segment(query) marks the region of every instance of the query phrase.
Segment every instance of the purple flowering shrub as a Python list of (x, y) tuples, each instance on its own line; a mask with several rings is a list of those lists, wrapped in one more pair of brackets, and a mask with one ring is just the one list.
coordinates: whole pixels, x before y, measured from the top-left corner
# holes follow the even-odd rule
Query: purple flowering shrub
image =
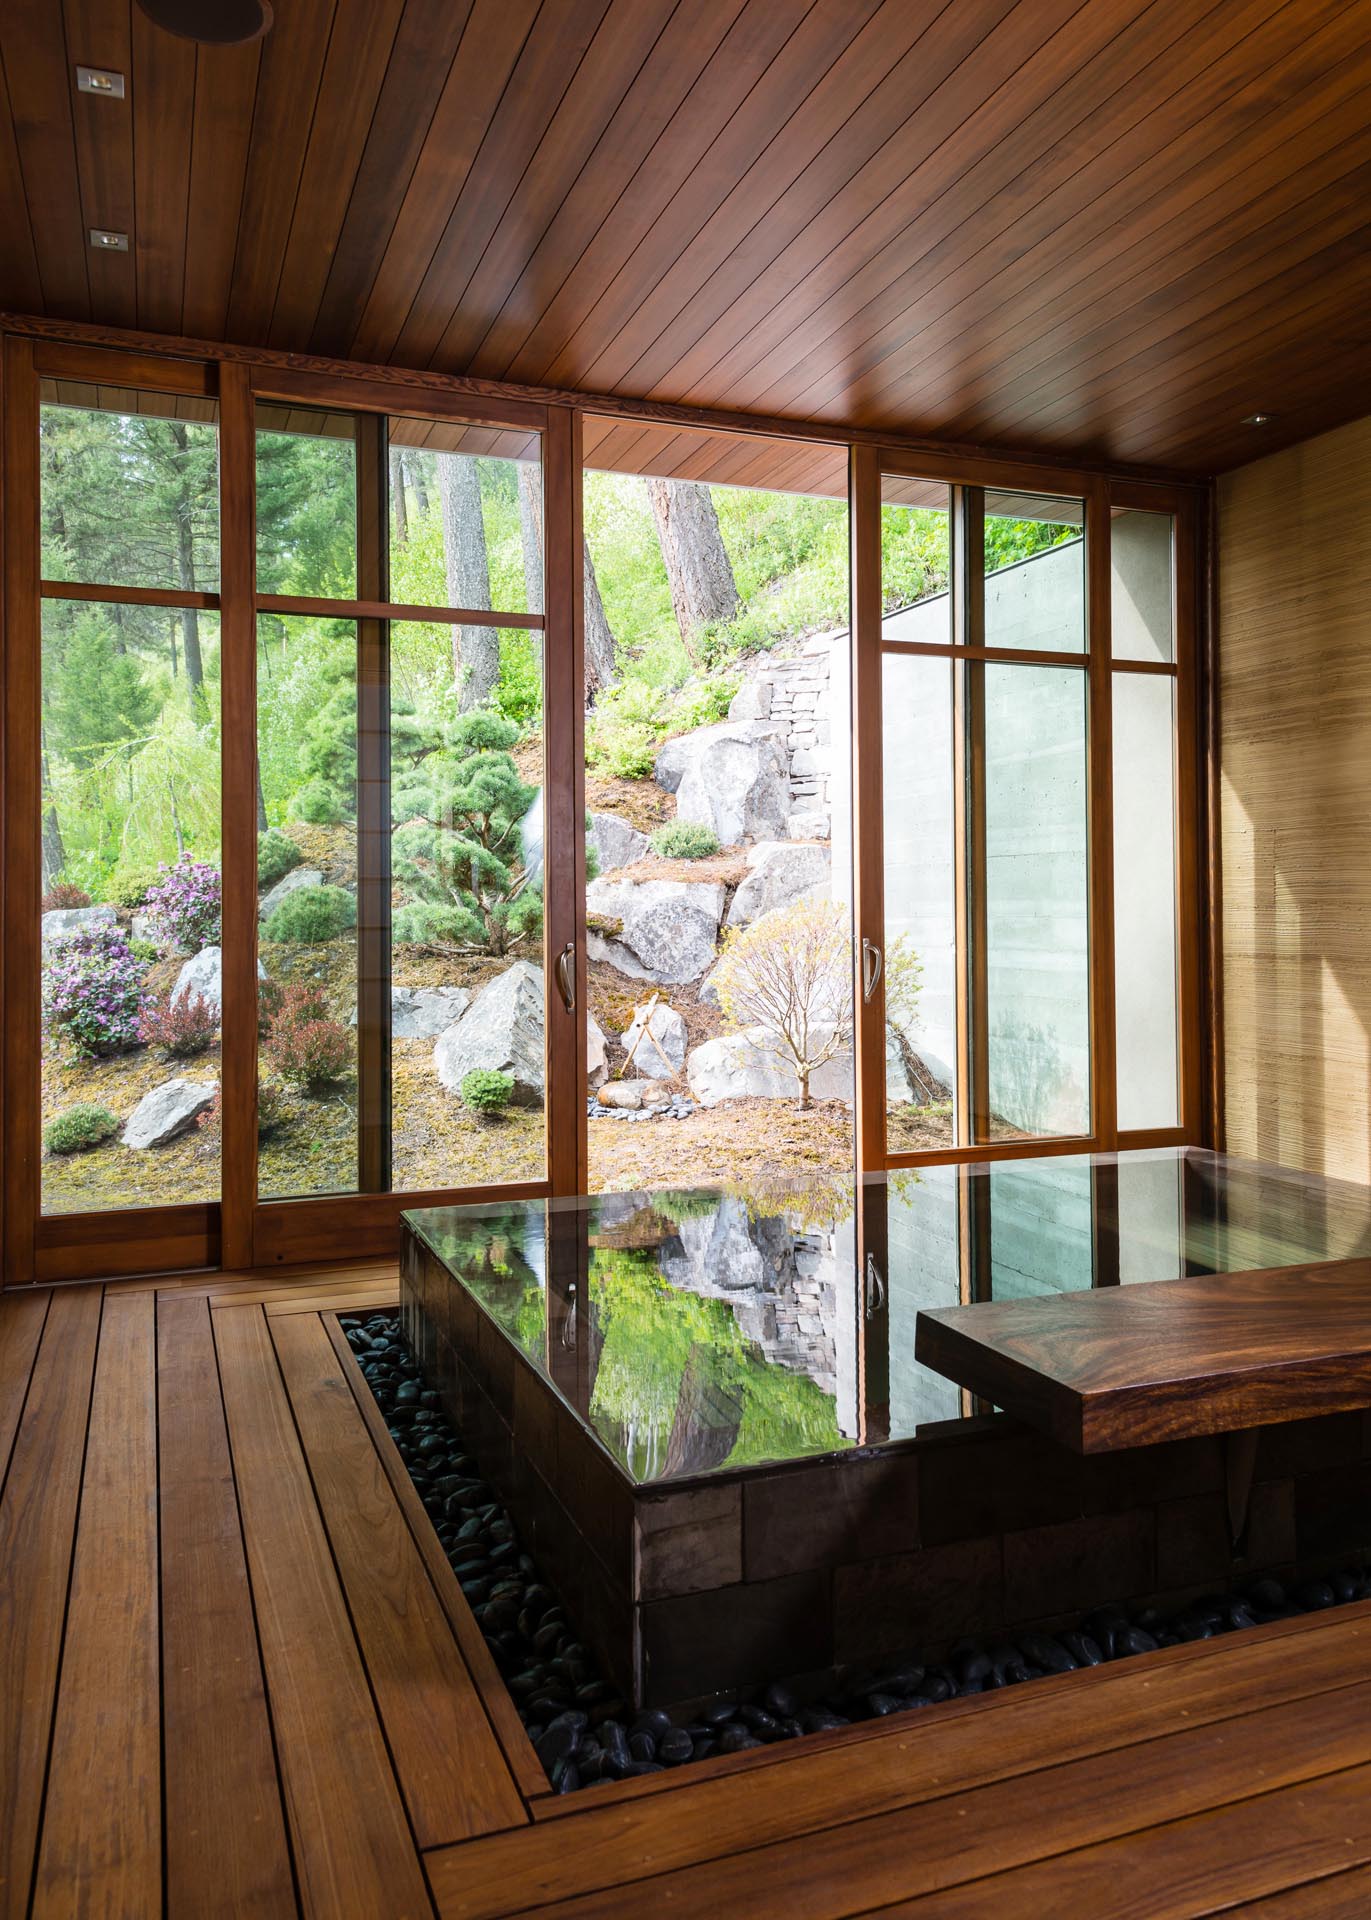
[(51, 1031), (64, 1038), (77, 1056), (98, 1057), (114, 1054), (138, 1045), (147, 996), (143, 984), (143, 969), (132, 953), (124, 936), (117, 928), (102, 926), (77, 933), (54, 944), (43, 981), (44, 1018)]
[(162, 866), (158, 882), (146, 891), (145, 904), (152, 914), (161, 937), (171, 946), (194, 953), (211, 944), (219, 943), (221, 935), (221, 878), (218, 868), (183, 855), (173, 867)]

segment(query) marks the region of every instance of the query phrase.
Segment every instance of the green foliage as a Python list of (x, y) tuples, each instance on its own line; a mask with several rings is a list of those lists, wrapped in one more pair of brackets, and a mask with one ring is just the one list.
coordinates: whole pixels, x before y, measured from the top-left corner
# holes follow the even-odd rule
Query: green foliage
[(497, 1118), (503, 1115), (511, 1100), (514, 1089), (513, 1077), (497, 1070), (476, 1068), (464, 1075), (460, 1085), (460, 1094), (464, 1105), (484, 1118)]
[(316, 776), (312, 778), (291, 797), (290, 808), (291, 817), (302, 822), (319, 825), (332, 825), (341, 823), (346, 817), (349, 806), (348, 798), (341, 789), (326, 780)]
[(111, 1111), (97, 1104), (79, 1103), (57, 1114), (44, 1130), (43, 1143), (47, 1152), (54, 1155), (66, 1155), (91, 1150), (103, 1144), (117, 1133), (120, 1123)]
[(55, 741), (61, 742), (73, 767), (89, 770), (127, 743), (149, 732), (160, 705), (155, 690), (146, 682), (137, 659), (117, 646), (115, 628), (100, 609), (92, 607), (75, 615), (65, 641), (60, 671), (46, 689), (46, 718)]
[(317, 943), (334, 939), (356, 923), (356, 901), (344, 888), (327, 885), (300, 888), (288, 895), (271, 913), (263, 928), (264, 938), (273, 943)]
[(719, 841), (713, 830), (706, 825), (684, 820), (675, 820), (657, 829), (649, 838), (653, 851), (663, 858), (692, 860), (707, 857), (719, 851)]
[(161, 951), (155, 942), (140, 938), (129, 940), (129, 951), (136, 962), (145, 967), (155, 964), (161, 957)]
[(303, 856), (297, 844), (278, 829), (273, 828), (258, 834), (257, 867), (259, 889), (273, 886), (288, 873), (301, 864)]
[(475, 710), (446, 721), (441, 750), (427, 756), (393, 785), (393, 809), (400, 824), (393, 837), (393, 874), (408, 898), (394, 913), (394, 938), (408, 942), (444, 941), (500, 955), (542, 931), (542, 889), (522, 882), (519, 826), (538, 792), (522, 780), (510, 751), (520, 739), (517, 726), (498, 712)]
[(634, 672), (626, 673), (619, 683), (599, 700), (586, 721), (586, 754), (588, 765), (627, 779), (651, 777), (658, 747), (666, 738), (723, 720), (740, 683), (738, 675), (721, 669), (697, 675), (678, 686), (658, 687)]
[(110, 873), (104, 888), (105, 897), (110, 903), (127, 910), (136, 910), (145, 904), (148, 893), (161, 882), (162, 870), (155, 866), (119, 866)]

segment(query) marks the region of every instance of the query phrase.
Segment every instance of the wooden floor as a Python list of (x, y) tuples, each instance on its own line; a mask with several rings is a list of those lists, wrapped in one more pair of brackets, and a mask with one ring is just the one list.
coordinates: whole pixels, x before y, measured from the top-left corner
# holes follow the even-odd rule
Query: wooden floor
[(558, 1800), (551, 1797), (332, 1315), (395, 1300), (393, 1269), (280, 1281), (73, 1288), (0, 1297), (0, 1916), (222, 1916), (510, 1916), (776, 1915), (811, 1920), (867, 1913), (1155, 1920), (1234, 1912), (1277, 1920), (1371, 1912), (1371, 1603), (752, 1754)]

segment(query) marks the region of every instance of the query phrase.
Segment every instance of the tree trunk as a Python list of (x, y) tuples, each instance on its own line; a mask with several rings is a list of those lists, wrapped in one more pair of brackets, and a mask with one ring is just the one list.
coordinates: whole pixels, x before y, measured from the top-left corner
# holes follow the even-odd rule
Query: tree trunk
[(411, 489), (414, 494), (417, 512), (421, 519), (428, 516), (430, 502), (425, 477), (425, 468), (423, 460), (416, 454), (408, 453), (401, 456), (404, 471)]
[[(455, 608), (482, 610), (490, 605), (489, 571), (476, 460), (458, 455), (442, 457), (438, 460), (448, 604)], [(454, 678), (458, 687), (460, 709), (465, 712), (488, 702), (495, 691), (499, 670), (499, 638), (497, 629), (473, 625), (452, 628)]]
[(545, 612), (544, 589), (544, 547), (542, 470), (537, 461), (517, 462), (518, 500), (520, 533), (529, 611), (540, 613)]
[[(180, 588), (189, 592), (196, 591), (191, 500), (183, 482), (176, 510), (177, 546), (177, 583)], [(180, 616), (186, 672), (193, 699), (203, 689), (203, 670), (197, 610), (188, 606)], [(184, 426), (173, 421), (171, 436), (174, 444), (185, 454), (190, 444)]]
[[(583, 592), (585, 648), (584, 685), (586, 704), (592, 705), (595, 695), (614, 683), (616, 658), (614, 637), (606, 616), (588, 543), (583, 540)], [(520, 528), (530, 611), (545, 611), (543, 490), (541, 467), (531, 463), (520, 463), (518, 471)]]
[(261, 780), (260, 764), (258, 764), (255, 776), (257, 829), (260, 834), (268, 830), (268, 822)]
[[(58, 816), (55, 806), (50, 799), (43, 813), (42, 830), (42, 864), (44, 888), (49, 887), (61, 872), (65, 863), (65, 849)], [(42, 742), (42, 775), (45, 788), (51, 790), (51, 775), (44, 734)]]
[(722, 540), (709, 488), (701, 483), (650, 478), (646, 481), (669, 583), (673, 607), (683, 642), (692, 661), (700, 661), (696, 639), (699, 629), (732, 619), (738, 611), (739, 599), (729, 559)]
[(397, 545), (404, 545), (408, 539), (408, 513), (403, 456), (400, 450), (392, 448), (389, 465), (394, 537)]

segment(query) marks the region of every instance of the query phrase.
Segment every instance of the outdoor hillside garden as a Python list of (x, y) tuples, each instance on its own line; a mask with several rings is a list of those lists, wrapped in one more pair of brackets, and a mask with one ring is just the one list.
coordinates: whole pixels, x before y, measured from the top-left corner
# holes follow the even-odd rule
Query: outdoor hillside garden
[[(846, 778), (846, 741), (827, 737), (823, 683), (847, 620), (847, 508), (836, 501), (589, 472), (585, 482), (592, 1184), (608, 1189), (676, 1178), (735, 1179), (778, 1159), (799, 1169), (850, 1165), (851, 948), (848, 909), (833, 897), (831, 785)], [(43, 607), (44, 1208), (64, 1212), (217, 1197), (219, 1054), (219, 641), (217, 615), (203, 611), (48, 598)], [(390, 628), (392, 1185), (417, 1190), (542, 1176), (542, 634), (417, 620)], [(266, 1197), (347, 1190), (356, 1186), (357, 652), (351, 621), (265, 614), (259, 620), (260, 1190)], [(42, 417), (44, 578), (160, 588), (197, 595), (218, 587), (215, 428), (198, 422), (46, 406)], [(536, 465), (395, 446), (391, 452), (390, 597), (407, 605), (541, 609), (541, 480)], [(353, 443), (344, 437), (268, 431), (258, 435), (258, 579), (262, 592), (343, 598), (356, 594)], [(885, 577), (891, 605), (946, 587), (945, 517), (889, 515)], [(892, 1068), (909, 1101), (938, 1097), (917, 1066), (918, 956), (891, 954)], [(1025, 552), (1051, 531), (1025, 525)]]

